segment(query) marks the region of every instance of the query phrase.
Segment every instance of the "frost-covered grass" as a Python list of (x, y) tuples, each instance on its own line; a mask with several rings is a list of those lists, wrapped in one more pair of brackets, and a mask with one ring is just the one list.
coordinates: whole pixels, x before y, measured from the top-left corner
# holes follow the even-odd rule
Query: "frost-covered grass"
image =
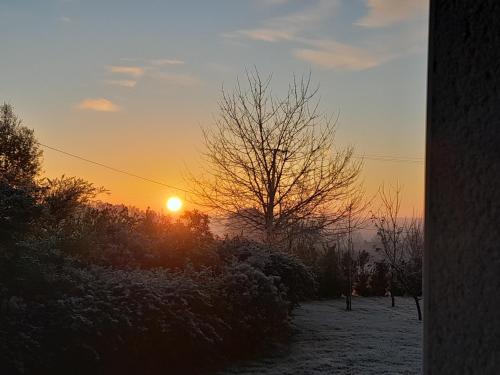
[(240, 374), (282, 375), (347, 374), (359, 375), (368, 374), (421, 374), (422, 342), (422, 322), (418, 322), (413, 300), (408, 298), (396, 298), (396, 308), (390, 308), (390, 299), (382, 297), (366, 298), (353, 298), (353, 310), (349, 312), (345, 311), (345, 303), (342, 299), (305, 303), (295, 311), (293, 325), (294, 332), (288, 344), (273, 350), (266, 357), (240, 363), (220, 373), (220, 375)]

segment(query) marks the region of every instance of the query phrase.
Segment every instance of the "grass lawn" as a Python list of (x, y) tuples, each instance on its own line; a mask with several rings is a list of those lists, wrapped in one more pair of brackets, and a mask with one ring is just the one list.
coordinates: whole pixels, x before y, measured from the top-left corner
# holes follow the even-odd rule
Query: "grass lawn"
[(345, 302), (341, 299), (306, 303), (296, 310), (293, 325), (294, 334), (287, 345), (277, 347), (265, 356), (249, 361), (241, 362), (223, 371), (220, 375), (240, 374), (281, 375), (349, 374), (357, 375), (370, 374), (421, 374), (423, 324), (417, 320), (416, 308), (411, 298), (396, 298), (396, 307), (390, 308), (390, 298), (375, 298), (353, 297), (351, 312), (345, 311)]

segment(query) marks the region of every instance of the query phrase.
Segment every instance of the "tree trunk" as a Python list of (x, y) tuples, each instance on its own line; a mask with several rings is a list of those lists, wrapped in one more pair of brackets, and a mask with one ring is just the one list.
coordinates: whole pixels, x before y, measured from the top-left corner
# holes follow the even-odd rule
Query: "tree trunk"
[(422, 320), (422, 316), (420, 304), (418, 296), (414, 296), (414, 298), (417, 310), (418, 316), (418, 320), (420, 321)]
[[(271, 192), (269, 197), (268, 199), (267, 208), (265, 212), (265, 220), (266, 238), (268, 245), (272, 246), (274, 243), (274, 193)], [(271, 184), (268, 188), (268, 189), (272, 189), (272, 188)]]
[[(349, 273), (347, 285), (346, 296), (346, 311), (351, 311), (352, 309), (352, 290), (351, 271), (349, 266)], [(350, 261), (350, 256), (349, 258), (349, 263)]]
[(391, 307), (395, 307), (395, 302), (394, 289), (393, 291), (394, 285), (394, 276), (393, 272), (395, 271), (392, 271), (391, 274), (390, 283), (390, 287), (391, 303)]
[(346, 311), (352, 311), (352, 296), (348, 294), (347, 296), (346, 294)]

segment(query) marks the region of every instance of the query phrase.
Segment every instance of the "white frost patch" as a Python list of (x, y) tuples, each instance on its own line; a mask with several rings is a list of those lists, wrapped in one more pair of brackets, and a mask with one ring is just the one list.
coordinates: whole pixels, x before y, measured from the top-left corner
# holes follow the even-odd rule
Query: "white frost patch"
[(390, 298), (352, 298), (353, 311), (346, 312), (344, 299), (306, 303), (296, 310), (293, 326), (295, 331), (289, 346), (277, 349), (264, 358), (258, 360), (242, 362), (220, 373), (220, 375), (238, 374), (243, 375), (251, 374), (270, 375), (361, 374), (421, 374), (423, 324), (417, 320), (416, 308), (412, 299), (406, 298), (396, 298), (396, 308), (390, 308)]

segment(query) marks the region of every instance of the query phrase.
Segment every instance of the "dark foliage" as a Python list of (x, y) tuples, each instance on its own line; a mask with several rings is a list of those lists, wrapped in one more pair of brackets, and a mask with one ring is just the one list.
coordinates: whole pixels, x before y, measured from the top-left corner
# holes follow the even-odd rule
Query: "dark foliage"
[(32, 130), (24, 126), (14, 113), (12, 106), (6, 104), (0, 105), (0, 182), (5, 183), (15, 188), (26, 187), (32, 186), (41, 168), (41, 152)]
[(389, 279), (388, 281), (389, 275), (389, 267), (386, 263), (382, 261), (383, 262), (375, 262), (372, 268), (371, 285), (371, 295), (376, 296), (385, 296), (388, 291)]
[(341, 255), (338, 251), (335, 246), (332, 246), (327, 248), (322, 256), (317, 260), (316, 271), (318, 275), (319, 286), (318, 291), (321, 298), (339, 298), (345, 291), (345, 287), (346, 281), (345, 276), (342, 270)]
[(0, 374), (186, 374), (202, 372), (232, 358), (254, 351), (263, 343), (283, 334), (286, 330), (292, 308), (301, 300), (314, 294), (314, 281), (308, 269), (297, 259), (243, 242), (218, 240), (210, 233), (208, 216), (197, 211), (186, 212), (178, 219), (153, 212), (96, 202), (95, 198), (103, 190), (79, 178), (63, 176), (55, 179), (36, 180), (40, 169), (40, 152), (32, 131), (22, 126), (10, 107), (3, 105), (0, 111)]
[[(89, 264), (75, 257), (67, 257), (48, 240), (26, 242), (11, 249), (9, 262), (3, 261), (0, 266), (0, 297), (2, 318), (0, 322), (1, 351), (0, 369), (7, 373), (36, 372), (46, 374), (71, 372), (76, 374), (99, 373), (160, 373), (167, 370), (185, 373), (196, 372), (256, 349), (265, 341), (283, 334), (286, 329), (291, 308), (301, 298), (313, 293), (304, 289), (315, 285), (306, 268), (283, 255), (275, 256), (270, 252), (247, 245), (240, 245), (232, 250), (228, 244), (223, 245), (228, 252), (249, 254), (245, 259), (236, 256), (226, 257), (214, 249), (213, 254), (220, 254), (212, 266), (197, 271), (188, 264), (184, 269), (160, 267), (155, 269), (123, 268)], [(299, 288), (299, 280), (305, 281), (306, 285)]]
[(356, 261), (355, 276), (355, 283), (354, 287), (357, 294), (361, 296), (371, 296), (371, 276), (369, 267), (370, 261), (370, 254), (364, 250), (359, 252)]

